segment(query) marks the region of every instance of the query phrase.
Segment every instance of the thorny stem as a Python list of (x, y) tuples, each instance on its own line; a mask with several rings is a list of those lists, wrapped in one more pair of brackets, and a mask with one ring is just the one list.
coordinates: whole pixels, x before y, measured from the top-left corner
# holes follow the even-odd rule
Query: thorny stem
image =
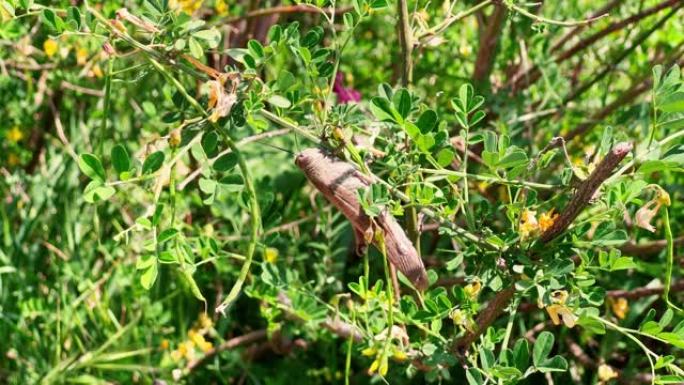
[(407, 0), (398, 0), (397, 2), (398, 24), (397, 25), (402, 56), (402, 85), (406, 88), (412, 81), (412, 73), (413, 69), (412, 56), (413, 38), (409, 22), (409, 18)]
[(624, 142), (616, 145), (596, 167), (595, 169), (580, 186), (569, 202), (550, 228), (549, 228), (541, 235), (540, 240), (543, 243), (548, 243), (567, 229), (581, 212), (589, 203), (594, 194), (598, 189), (612, 174), (614, 169), (626, 156), (632, 150), (632, 143)]

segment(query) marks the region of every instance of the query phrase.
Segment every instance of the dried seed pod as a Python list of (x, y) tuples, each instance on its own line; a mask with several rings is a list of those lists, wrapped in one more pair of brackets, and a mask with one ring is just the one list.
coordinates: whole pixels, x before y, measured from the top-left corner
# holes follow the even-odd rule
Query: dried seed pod
[[(373, 222), (369, 216), (365, 214), (357, 196), (357, 190), (366, 188), (372, 184), (371, 179), (360, 172), (352, 165), (318, 148), (313, 148), (302, 151), (296, 158), (295, 163), (305, 174), (309, 180), (335, 207), (339, 209), (351, 223), (354, 229), (356, 238), (356, 252), (362, 254), (366, 245), (373, 237)], [(383, 230), (388, 259), (394, 265), (420, 290), (426, 289), (428, 285), (427, 275), (423, 263), (416, 250), (397, 221), (386, 209), (376, 219), (377, 226)]]

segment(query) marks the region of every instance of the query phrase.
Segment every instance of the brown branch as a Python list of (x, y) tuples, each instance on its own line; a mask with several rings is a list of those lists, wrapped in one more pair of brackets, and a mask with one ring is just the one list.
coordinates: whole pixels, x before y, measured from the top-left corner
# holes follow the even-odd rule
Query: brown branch
[[(581, 123), (563, 137), (568, 141), (583, 135), (589, 131), (619, 108), (631, 102), (645, 92), (651, 89), (652, 81), (651, 74), (649, 73), (634, 81), (632, 86), (621, 94), (620, 97), (600, 110), (592, 114), (589, 119)], [(683, 50), (679, 49), (683, 44), (680, 44), (672, 54), (655, 61), (652, 65), (665, 63), (666, 68), (677, 62), (684, 52)], [(681, 60), (679, 64), (684, 64)]]
[[(595, 43), (599, 40), (630, 25), (669, 7), (675, 6), (678, 8), (682, 7), (681, 0), (667, 0), (655, 6), (616, 22), (612, 23), (605, 28), (582, 40), (569, 49), (558, 54), (553, 61), (558, 64), (572, 57)], [(540, 78), (541, 72), (538, 65), (533, 67), (524, 72), (515, 75), (509, 83), (511, 89), (513, 93), (519, 92), (526, 88)]]
[(625, 157), (632, 150), (632, 144), (627, 142), (623, 142), (616, 145), (596, 167), (595, 169), (579, 187), (570, 201), (550, 228), (549, 228), (541, 235), (540, 239), (542, 243), (548, 243), (566, 230), (580, 213), (588, 204), (600, 186), (607, 178), (611, 176), (614, 169)]
[(506, 307), (513, 297), (515, 290), (514, 286), (511, 286), (496, 293), (496, 294), (490, 301), (487, 306), (478, 316), (476, 320), (477, 326), (476, 324), (477, 329), (468, 333), (460, 339), (455, 342), (452, 347), (452, 351), (457, 351), (470, 345), (502, 314)]
[(487, 26), (481, 35), (479, 41), (479, 47), (477, 57), (475, 63), (473, 77), (473, 82), (480, 91), (489, 83), (489, 77), (492, 71), (497, 52), (497, 48), (506, 16), (508, 12), (508, 8), (500, 3), (495, 3), (493, 13), (487, 20)]
[(397, 26), (402, 57), (401, 60), (402, 78), (402, 86), (407, 87), (412, 81), (413, 66), (412, 59), (413, 38), (409, 22), (409, 18), (407, 0), (397, 0), (397, 10), (399, 17), (397, 22)]
[(594, 85), (606, 76), (614, 71), (618, 64), (626, 58), (654, 33), (662, 27), (678, 10), (682, 6), (680, 5), (672, 8), (670, 12), (660, 19), (649, 28), (638, 35), (629, 48), (625, 49), (618, 55), (598, 73), (588, 80), (570, 92), (563, 100), (562, 104), (565, 105), (571, 101), (576, 99), (590, 89)]
[[(638, 288), (625, 290), (611, 290), (606, 293), (607, 297), (616, 298), (636, 299), (649, 296), (662, 294), (664, 290), (664, 287), (642, 287)], [(684, 279), (680, 279), (672, 284), (670, 287), (670, 292), (680, 291), (684, 291)]]
[(619, 108), (631, 102), (639, 96), (651, 88), (651, 79), (644, 79), (641, 81), (635, 82), (635, 84), (626, 91), (622, 93), (620, 97), (600, 110), (591, 115), (589, 119), (581, 123), (568, 133), (564, 137), (566, 141), (570, 141), (576, 137), (581, 136), (592, 129), (600, 122), (609, 116)]
[[(629, 241), (619, 247), (619, 249), (623, 255), (629, 255), (641, 257), (644, 256), (651, 256), (657, 254), (663, 250), (667, 245), (667, 240), (663, 240), (665, 239), (638, 244), (633, 241)], [(684, 245), (684, 235), (674, 239), (674, 245), (678, 246), (680, 245)]]
[[(556, 41), (551, 47), (549, 52), (553, 53), (559, 49), (567, 43), (570, 39), (578, 34), (585, 29), (587, 25), (579, 25), (573, 29), (569, 31)], [(590, 18), (594, 18), (598, 17), (607, 13), (618, 5), (622, 4), (624, 2), (621, 0), (613, 0), (607, 4), (602, 8), (591, 15)]]
[(267, 330), (263, 329), (248, 333), (244, 335), (232, 338), (211, 349), (201, 357), (191, 361), (186, 365), (184, 373), (186, 375), (209, 359), (223, 351), (233, 349), (243, 345), (249, 344), (258, 341), (267, 337)]

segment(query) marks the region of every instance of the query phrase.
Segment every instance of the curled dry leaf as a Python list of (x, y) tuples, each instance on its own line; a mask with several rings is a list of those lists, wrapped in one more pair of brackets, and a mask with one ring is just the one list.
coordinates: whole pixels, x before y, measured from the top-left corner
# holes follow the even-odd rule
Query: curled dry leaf
[[(356, 251), (360, 254), (364, 252), (367, 244), (373, 237), (373, 221), (364, 211), (358, 198), (357, 191), (369, 187), (372, 183), (371, 179), (361, 173), (352, 165), (333, 156), (318, 148), (312, 148), (302, 151), (296, 158), (295, 163), (305, 174), (309, 180), (335, 207), (339, 209), (353, 225), (356, 241)], [(375, 224), (383, 231), (388, 259), (400, 271), (420, 290), (426, 289), (428, 285), (427, 274), (422, 260), (403, 230), (394, 217), (385, 209), (375, 220)]]

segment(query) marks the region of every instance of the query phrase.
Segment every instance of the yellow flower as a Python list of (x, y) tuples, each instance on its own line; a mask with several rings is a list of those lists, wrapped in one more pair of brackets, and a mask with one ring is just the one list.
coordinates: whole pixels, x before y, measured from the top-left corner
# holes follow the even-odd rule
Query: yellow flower
[(7, 132), (6, 135), (8, 141), (16, 143), (23, 139), (24, 136), (22, 131), (16, 126), (15, 126)]
[(43, 44), (43, 48), (45, 52), (46, 55), (50, 58), (56, 54), (58, 50), (59, 47), (57, 41), (56, 41), (52, 39), (47, 39)]
[(574, 327), (578, 317), (572, 313), (572, 312), (567, 306), (558, 304), (553, 304), (546, 307), (546, 309), (554, 325), (560, 325), (562, 318), (562, 321), (567, 327), (572, 328)]
[(472, 299), (476, 299), (481, 289), (481, 284), (479, 280), (477, 280), (472, 283), (465, 286), (464, 289), (465, 293)]
[(387, 374), (389, 365), (388, 364), (388, 357), (383, 355), (384, 356), (378, 356), (372, 363), (368, 371), (370, 375), (376, 373), (382, 376), (384, 376)]
[(207, 330), (213, 327), (213, 322), (211, 318), (205, 313), (201, 313), (199, 317), (198, 322), (199, 325), (202, 330)]
[(217, 15), (221, 16), (225, 16), (228, 15), (228, 6), (225, 1), (226, 0), (216, 0), (215, 4), (215, 8)]
[(167, 339), (163, 339), (160, 344), (160, 348), (163, 350), (167, 350), (169, 347), (169, 341)]
[(83, 65), (86, 63), (88, 56), (88, 52), (84, 47), (83, 49), (82, 47), (77, 49), (76, 54), (76, 58), (78, 66), (79, 65)]
[(373, 356), (377, 353), (377, 349), (373, 347), (369, 347), (362, 350), (362, 355), (369, 357)]
[(381, 361), (381, 363), (379, 369), (379, 374), (384, 377), (387, 374), (389, 365), (388, 364), (388, 358), (385, 356), (384, 356)]
[(626, 315), (629, 310), (629, 305), (628, 301), (624, 298), (618, 298), (616, 299), (611, 301), (611, 307), (612, 311), (615, 315), (617, 317), (620, 319), (625, 319)]
[(464, 325), (467, 319), (465, 315), (462, 310), (458, 309), (454, 309), (450, 311), (449, 316), (452, 320), (455, 325)]
[(554, 214), (554, 208), (551, 209), (551, 210), (547, 212), (540, 215), (539, 222), (539, 228), (541, 232), (544, 232), (553, 225), (556, 219), (559, 215), (558, 214)]
[(600, 381), (605, 382), (618, 377), (618, 374), (613, 368), (606, 364), (601, 364), (598, 369), (598, 376)]
[(551, 293), (551, 300), (555, 303), (557, 304), (564, 305), (569, 295), (566, 290), (557, 290)]
[(400, 362), (406, 361), (408, 359), (408, 355), (404, 352), (400, 350), (395, 350), (393, 354), (393, 359)]
[(100, 66), (97, 64), (95, 64), (92, 68), (90, 72), (89, 71), (89, 76), (94, 77), (100, 78), (104, 75), (102, 70)]
[(12, 167), (17, 165), (20, 163), (20, 159), (19, 158), (16, 154), (12, 153), (10, 153), (8, 157), (8, 165)]
[(380, 364), (379, 359), (376, 358), (372, 363), (368, 370), (368, 373), (371, 374), (375, 373), (377, 370)]
[(196, 346), (205, 353), (212, 349), (213, 345), (209, 342), (205, 340), (204, 336), (193, 329), (188, 332), (189, 341)]
[(181, 10), (188, 14), (192, 14), (202, 6), (203, 0), (171, 0), (169, 3), (170, 8), (175, 9)]
[(177, 349), (171, 352), (171, 358), (175, 361), (179, 361), (184, 358), (190, 359), (193, 355), (194, 345), (192, 341), (185, 341), (179, 345)]
[(278, 259), (279, 253), (278, 249), (270, 247), (266, 248), (266, 249), (264, 253), (264, 257), (265, 261), (272, 264), (276, 263), (277, 259)]
[(521, 215), (519, 228), (519, 232), (522, 239), (526, 239), (532, 234), (536, 232), (539, 228), (539, 224), (536, 217), (536, 212), (525, 209)]

